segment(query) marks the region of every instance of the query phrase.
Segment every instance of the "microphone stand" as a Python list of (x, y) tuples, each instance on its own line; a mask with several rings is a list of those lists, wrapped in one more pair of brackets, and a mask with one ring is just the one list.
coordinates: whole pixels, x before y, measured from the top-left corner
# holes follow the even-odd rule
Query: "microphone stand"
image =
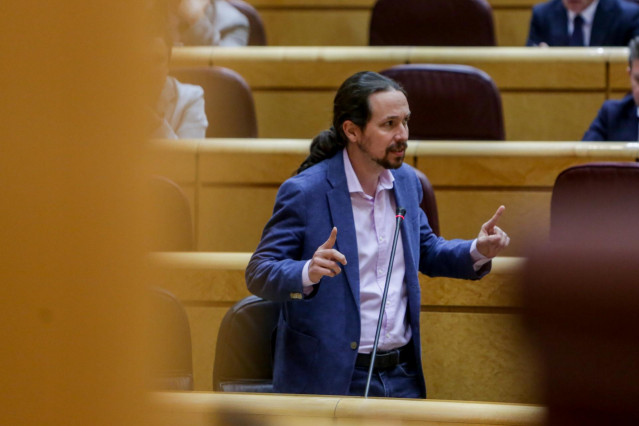
[(394, 259), (396, 250), (397, 242), (401, 223), (404, 219), (406, 211), (405, 208), (397, 207), (396, 212), (396, 225), (392, 247), (382, 300), (378, 319), (377, 326), (371, 358), (365, 391), (364, 397), (368, 398), (369, 389), (375, 362), (375, 359), (382, 325), (383, 315), (387, 297)]

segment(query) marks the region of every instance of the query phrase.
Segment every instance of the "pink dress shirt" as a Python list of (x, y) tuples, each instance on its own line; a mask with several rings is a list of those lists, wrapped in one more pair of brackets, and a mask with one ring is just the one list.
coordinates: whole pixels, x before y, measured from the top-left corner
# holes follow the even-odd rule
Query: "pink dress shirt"
[[(374, 197), (365, 194), (351, 164), (347, 151), (343, 150), (345, 173), (351, 200), (356, 231), (359, 264), (361, 333), (358, 351), (362, 353), (372, 353), (373, 346), (390, 257), (396, 222), (395, 213), (396, 207), (393, 190), (394, 178), (390, 170), (384, 170), (380, 176)], [(411, 338), (411, 329), (408, 323), (407, 312), (407, 291), (404, 282), (405, 269), (403, 243), (400, 235), (398, 239), (380, 335), (378, 350), (383, 351), (398, 348), (408, 343)], [(475, 262), (474, 267), (477, 271), (484, 263), (490, 260), (476, 250), (476, 239), (471, 246), (471, 256)], [(306, 295), (310, 294), (312, 285), (317, 284), (310, 281), (308, 274), (309, 260), (302, 271), (302, 279)]]

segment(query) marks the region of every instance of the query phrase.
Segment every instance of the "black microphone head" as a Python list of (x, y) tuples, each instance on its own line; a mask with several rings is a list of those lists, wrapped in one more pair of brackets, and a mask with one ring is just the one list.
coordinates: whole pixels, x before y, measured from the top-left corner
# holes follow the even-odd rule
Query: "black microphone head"
[(406, 213), (406, 209), (401, 207), (397, 207), (396, 211), (396, 215), (398, 215), (404, 217)]

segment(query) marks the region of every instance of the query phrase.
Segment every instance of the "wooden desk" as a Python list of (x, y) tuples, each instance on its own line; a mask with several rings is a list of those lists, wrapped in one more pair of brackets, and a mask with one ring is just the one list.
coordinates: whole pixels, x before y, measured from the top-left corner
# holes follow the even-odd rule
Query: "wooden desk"
[[(437, 399), (527, 403), (539, 402), (538, 388), (539, 369), (520, 321), (519, 311), (520, 303), (518, 274), (524, 259), (501, 257), (494, 260), (492, 272), (480, 281), (468, 281), (420, 276), (422, 292), (421, 315), (422, 356), (429, 397)], [(251, 253), (153, 253), (149, 260), (156, 273), (155, 284), (171, 291), (182, 301), (188, 312), (192, 333), (195, 390), (212, 390), (212, 375), (218, 330), (224, 315), (234, 303), (249, 295), (244, 280), (244, 270)]]
[(267, 138), (311, 138), (330, 125), (332, 104), (335, 92), (344, 79), (358, 71), (365, 70), (380, 71), (395, 65), (410, 63), (442, 63), (470, 65), (483, 70), (492, 77), (501, 92), (507, 140), (580, 140), (606, 98), (621, 96), (628, 91), (629, 83), (625, 70), (628, 52), (626, 48), (439, 48), (417, 47), (252, 47), (236, 48), (184, 47), (174, 49), (171, 63), (172, 67), (217, 65), (234, 69), (245, 78), (253, 91), (257, 112), (259, 136)]
[(377, 425), (400, 424), (423, 425), (539, 425), (543, 423), (546, 410), (543, 406), (532, 405), (443, 401), (437, 400), (412, 400), (294, 395), (270, 395), (230, 394), (207, 392), (159, 392), (150, 394), (149, 399), (159, 425), (186, 425), (199, 426), (238, 424), (244, 419), (244, 424), (267, 425)]

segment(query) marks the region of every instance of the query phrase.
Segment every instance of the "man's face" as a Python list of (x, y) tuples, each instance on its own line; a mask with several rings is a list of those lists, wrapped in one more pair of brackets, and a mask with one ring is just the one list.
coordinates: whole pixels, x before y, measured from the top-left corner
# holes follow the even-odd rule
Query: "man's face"
[(564, 4), (565, 8), (575, 13), (579, 14), (591, 4), (592, 4), (594, 0), (562, 0), (563, 4)]
[(358, 132), (359, 137), (356, 143), (364, 158), (369, 160), (386, 169), (396, 169), (402, 165), (405, 154), (409, 134), (408, 129), (408, 123), (410, 112), (406, 97), (401, 91), (393, 90), (378, 92), (369, 97), (369, 104), (371, 112), (371, 118), (364, 128)]
[(630, 78), (631, 87), (634, 100), (636, 105), (639, 105), (639, 58), (632, 61), (628, 70)]

